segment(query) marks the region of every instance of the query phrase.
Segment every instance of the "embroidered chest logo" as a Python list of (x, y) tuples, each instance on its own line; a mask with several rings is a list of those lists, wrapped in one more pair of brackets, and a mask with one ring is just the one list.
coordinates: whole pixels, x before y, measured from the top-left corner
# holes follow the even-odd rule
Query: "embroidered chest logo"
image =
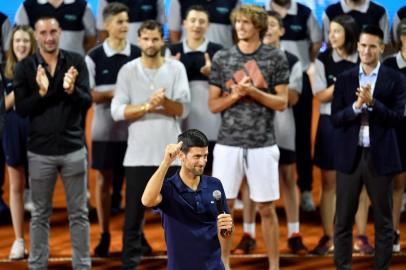
[(303, 30), (302, 26), (301, 25), (297, 25), (293, 24), (291, 26), (290, 24), (290, 29), (295, 32), (299, 32)]
[(142, 11), (145, 12), (149, 12), (154, 8), (150, 5), (142, 5), (141, 8)]
[(72, 14), (65, 14), (64, 17), (65, 20), (71, 22), (76, 21), (78, 17), (76, 16), (78, 15)]
[(216, 11), (220, 14), (225, 15), (229, 13), (229, 9), (226, 7), (216, 7)]

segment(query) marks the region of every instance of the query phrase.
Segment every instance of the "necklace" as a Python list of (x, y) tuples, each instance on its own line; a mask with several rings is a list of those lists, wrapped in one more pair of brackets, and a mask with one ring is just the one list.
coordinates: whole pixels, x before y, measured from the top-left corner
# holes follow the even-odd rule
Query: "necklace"
[(152, 91), (158, 88), (155, 87), (155, 78), (159, 70), (158, 68), (154, 69), (149, 68), (145, 68), (143, 65), (143, 70), (148, 80), (149, 88)]

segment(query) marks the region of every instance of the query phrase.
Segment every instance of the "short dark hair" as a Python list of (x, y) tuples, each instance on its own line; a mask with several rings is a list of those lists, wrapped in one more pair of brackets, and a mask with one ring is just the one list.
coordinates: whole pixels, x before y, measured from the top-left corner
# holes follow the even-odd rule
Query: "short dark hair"
[(117, 2), (113, 2), (109, 4), (104, 8), (102, 13), (103, 21), (106, 21), (109, 17), (114, 16), (123, 12), (127, 12), (128, 14), (129, 10), (128, 7), (124, 4)]
[(284, 28), (283, 20), (280, 14), (277, 12), (273, 10), (268, 10), (267, 13), (268, 16), (271, 17), (275, 18), (277, 21), (280, 27), (280, 28)]
[(280, 6), (284, 7), (290, 4), (291, 4), (291, 0), (273, 0), (273, 2)]
[(60, 23), (58, 18), (53, 14), (51, 13), (47, 13), (49, 14), (45, 14), (40, 16), (35, 20), (34, 27), (34, 29), (36, 25), (39, 21), (48, 20), (54, 20), (58, 22), (59, 27), (60, 27)]
[(186, 19), (191, 11), (195, 11), (202, 12), (206, 14), (209, 20), (210, 20), (210, 16), (208, 10), (202, 6), (200, 5), (193, 5), (191, 6), (186, 10), (185, 15), (185, 19)]
[(379, 38), (382, 43), (383, 41), (384, 34), (383, 32), (378, 26), (372, 25), (367, 25), (363, 27), (361, 31), (360, 36), (363, 34), (367, 34), (375, 36)]
[[(403, 18), (399, 23), (397, 28), (396, 31), (398, 39), (397, 46), (398, 50), (401, 50), (402, 48), (401, 36), (404, 35), (406, 35), (406, 18)], [(406, 46), (406, 44), (402, 45), (405, 46)]]
[(345, 15), (340, 15), (334, 18), (331, 22), (334, 22), (338, 24), (343, 27), (345, 32), (345, 36), (344, 49), (346, 53), (350, 55), (356, 52), (357, 50), (357, 43), (359, 36), (359, 27), (357, 23), (353, 17), (349, 15), (343, 14)]
[(178, 137), (178, 142), (182, 141), (183, 143), (182, 148), (182, 152), (187, 153), (189, 150), (189, 148), (196, 147), (207, 147), (209, 143), (208, 139), (204, 133), (196, 129), (189, 129), (181, 133)]
[(163, 29), (162, 24), (154, 20), (147, 20), (143, 22), (138, 30), (138, 37), (140, 37), (142, 32), (142, 31), (147, 30), (153, 30), (157, 29), (159, 32), (162, 38), (163, 38)]

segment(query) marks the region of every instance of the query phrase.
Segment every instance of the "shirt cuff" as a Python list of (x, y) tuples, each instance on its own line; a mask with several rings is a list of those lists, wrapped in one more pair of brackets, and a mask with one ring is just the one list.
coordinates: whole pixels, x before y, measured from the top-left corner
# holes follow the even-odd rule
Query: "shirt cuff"
[(357, 109), (355, 106), (355, 101), (352, 106), (353, 110), (356, 115), (361, 114), (362, 110), (362, 106), (360, 109)]

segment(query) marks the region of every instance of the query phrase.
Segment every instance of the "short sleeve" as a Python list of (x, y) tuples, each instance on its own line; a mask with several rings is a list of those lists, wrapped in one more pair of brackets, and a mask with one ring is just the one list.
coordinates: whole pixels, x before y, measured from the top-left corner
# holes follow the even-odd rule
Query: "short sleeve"
[(312, 89), (313, 93), (314, 94), (315, 94), (324, 90), (327, 88), (327, 83), (324, 65), (323, 62), (318, 59), (316, 59), (315, 64), (315, 68), (314, 85)]
[(178, 32), (181, 31), (182, 20), (181, 15), (181, 9), (180, 4), (178, 0), (172, 0), (170, 6), (169, 14), (168, 19), (168, 27), (170, 31), (174, 31)]
[(104, 30), (103, 13), (104, 8), (107, 6), (107, 1), (105, 0), (99, 0), (98, 2), (97, 15), (96, 20), (96, 24), (97, 30), (101, 31)]
[(218, 52), (213, 56), (211, 70), (209, 76), (209, 84), (217, 86), (217, 87), (222, 88), (221, 71), (221, 54), (222, 53)]
[(322, 41), (322, 34), (321, 29), (315, 17), (313, 12), (311, 12), (308, 19), (307, 24), (307, 28), (309, 32), (310, 41), (313, 43), (320, 42)]
[(285, 55), (281, 50), (277, 49), (277, 52), (275, 52), (274, 68), (273, 73), (273, 78), (275, 87), (276, 86), (282, 84), (288, 84), (289, 82), (289, 67), (287, 59)]
[(82, 21), (83, 19), (83, 23), (85, 31), (85, 37), (92, 37), (96, 36), (95, 20), (94, 16), (92, 12), (89, 4), (87, 4), (86, 7), (84, 15)]

